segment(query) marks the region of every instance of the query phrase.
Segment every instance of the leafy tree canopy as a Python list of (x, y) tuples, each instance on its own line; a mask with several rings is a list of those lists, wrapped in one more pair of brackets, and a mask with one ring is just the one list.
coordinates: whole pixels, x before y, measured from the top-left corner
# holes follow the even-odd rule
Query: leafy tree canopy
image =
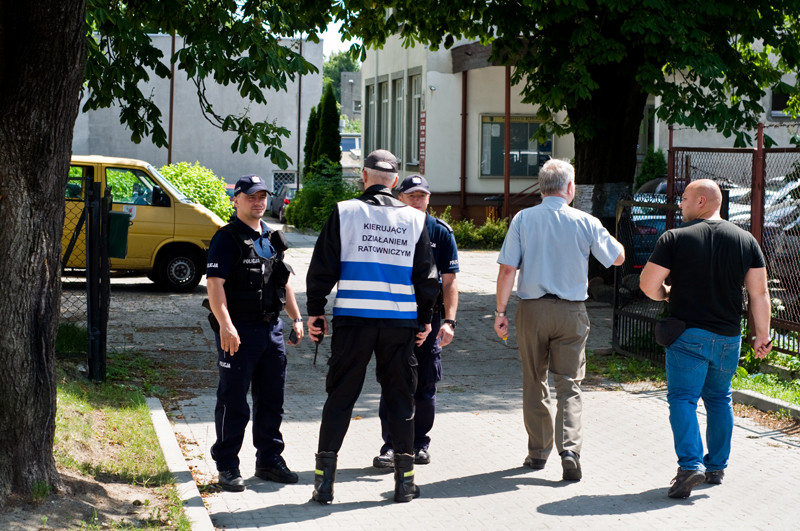
[[(615, 113), (604, 113), (597, 96), (609, 87), (619, 86), (616, 96), (621, 100), (633, 100), (636, 94), (653, 94), (661, 97), (657, 113), (662, 120), (702, 130), (712, 126), (727, 136), (735, 135), (738, 145), (751, 141), (745, 130), (754, 128), (762, 111), (760, 101), (768, 87), (791, 95), (789, 109), (795, 117), (800, 110), (797, 84), (791, 85), (784, 74), (800, 67), (800, 2), (789, 0), (568, 0), (553, 2), (538, 0), (463, 0), (455, 11), (449, 3), (433, 0), (375, 0), (368, 9), (359, 2), (345, 2), (333, 5), (333, 15), (343, 22), (343, 38), (359, 37), (365, 46), (381, 47), (389, 35), (400, 34), (406, 47), (420, 42), (433, 48), (453, 46), (458, 38), (477, 39), (493, 48), (493, 60), (514, 66), (512, 81), (522, 84), (525, 101), (539, 105), (539, 116), (545, 124), (540, 133), (574, 133), (577, 143), (603, 133), (605, 124)], [(554, 119), (555, 112), (567, 110), (568, 120), (558, 124)], [(629, 84), (634, 83), (635, 93), (629, 92)]]
[[(237, 114), (219, 115), (214, 103), (207, 97), (206, 84), (210, 82), (237, 87), (242, 97), (253, 103), (266, 105), (265, 90), (286, 90), (287, 84), (298, 75), (316, 72), (316, 68), (284, 40), (303, 33), (309, 39), (318, 43), (317, 33), (324, 30), (330, 17), (327, 12), (298, 9), (290, 0), (201, 0), (189, 2), (170, 0), (156, 2), (87, 0), (86, 18), (89, 53), (86, 71), (86, 100), (83, 111), (119, 105), (121, 122), (132, 131), (132, 141), (137, 142), (148, 135), (157, 146), (167, 146), (167, 136), (162, 125), (162, 115), (155, 103), (153, 94), (143, 94), (140, 88), (152, 73), (161, 78), (169, 78), (171, 65), (194, 81), (197, 86), (201, 109), (208, 121), (226, 131), (234, 132), (236, 137), (231, 147), (233, 151), (245, 152), (248, 148), (256, 152), (263, 146), (265, 155), (282, 168), (288, 167), (289, 159), (281, 150), (281, 138), (289, 137), (289, 131), (268, 118), (251, 115), (246, 107)], [(167, 57), (153, 45), (148, 33), (174, 34), (180, 37), (174, 55)]]
[(358, 61), (348, 52), (342, 51), (331, 55), (323, 64), (323, 84), (328, 83), (332, 84), (336, 102), (341, 102), (341, 72), (358, 72), (360, 69), (360, 61)]

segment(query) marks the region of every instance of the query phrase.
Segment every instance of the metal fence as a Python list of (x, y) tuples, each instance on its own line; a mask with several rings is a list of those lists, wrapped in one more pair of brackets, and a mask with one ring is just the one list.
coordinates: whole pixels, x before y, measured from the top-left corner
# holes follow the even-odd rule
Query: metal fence
[(90, 168), (72, 168), (67, 186), (64, 230), (62, 241), (62, 291), (60, 321), (78, 323), (85, 322), (88, 333), (88, 359), (89, 377), (97, 382), (106, 378), (106, 344), (110, 297), (110, 282), (108, 238), (111, 198), (108, 188), (101, 194), (100, 184), (96, 183)]
[[(638, 290), (638, 276), (661, 232), (680, 225), (679, 196), (690, 181), (706, 178), (714, 180), (723, 189), (724, 199), (722, 215), (744, 229), (752, 232), (761, 245), (766, 260), (770, 294), (773, 302), (772, 334), (774, 339), (773, 350), (800, 356), (800, 223), (800, 148), (763, 148), (759, 140), (759, 147), (743, 149), (690, 148), (670, 147), (667, 194), (647, 196), (639, 195), (619, 202), (617, 210), (617, 236), (626, 248), (626, 264), (617, 269), (614, 309), (613, 345), (617, 351), (663, 363), (665, 350), (654, 343), (653, 330), (656, 320), (666, 312), (666, 304), (651, 301)], [(743, 325), (747, 326), (747, 307), (743, 311)]]

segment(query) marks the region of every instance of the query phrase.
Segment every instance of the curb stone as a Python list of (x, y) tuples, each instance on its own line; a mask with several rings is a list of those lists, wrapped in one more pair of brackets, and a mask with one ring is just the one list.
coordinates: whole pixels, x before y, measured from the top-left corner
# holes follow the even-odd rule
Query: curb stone
[(215, 529), (196, 484), (187, 465), (170, 423), (159, 399), (154, 397), (147, 397), (146, 402), (150, 410), (152, 422), (169, 470), (175, 479), (177, 492), (183, 503), (184, 512), (191, 523), (191, 530), (196, 531), (214, 531)]

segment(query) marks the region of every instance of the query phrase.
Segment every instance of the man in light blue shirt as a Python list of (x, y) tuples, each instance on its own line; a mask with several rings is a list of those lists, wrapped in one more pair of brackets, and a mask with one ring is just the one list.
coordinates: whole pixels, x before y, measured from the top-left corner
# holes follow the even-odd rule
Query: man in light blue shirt
[[(579, 460), (582, 444), (581, 414), (582, 404), (580, 384), (585, 374), (585, 346), (589, 331), (589, 321), (584, 302), (588, 295), (588, 260), (590, 253), (605, 267), (622, 264), (625, 258), (623, 246), (609, 234), (597, 218), (569, 206), (575, 195), (574, 168), (566, 161), (548, 160), (539, 171), (539, 184), (543, 199), (540, 205), (521, 211), (513, 218), (498, 259), (500, 265), (497, 283), (495, 321), (494, 328), (499, 337), (506, 339), (510, 330), (506, 311), (518, 268), (520, 272), (517, 290), (520, 301), (516, 315), (516, 327), (523, 370), (523, 415), (528, 437), (528, 454), (523, 464), (533, 469), (543, 469), (554, 444), (561, 457), (564, 480), (577, 481), (583, 477)], [(552, 373), (557, 397), (555, 419), (551, 405), (548, 372)]]

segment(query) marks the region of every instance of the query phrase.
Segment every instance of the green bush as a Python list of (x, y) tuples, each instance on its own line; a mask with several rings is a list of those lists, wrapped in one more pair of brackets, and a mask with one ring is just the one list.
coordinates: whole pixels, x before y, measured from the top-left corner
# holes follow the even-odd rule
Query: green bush
[(194, 201), (204, 206), (220, 217), (223, 221), (227, 221), (231, 216), (233, 209), (225, 188), (226, 184), (222, 178), (215, 176), (211, 170), (202, 166), (197, 162), (191, 166), (187, 161), (161, 167), (159, 172), (179, 190)]
[(655, 151), (651, 148), (649, 148), (641, 166), (639, 175), (635, 178), (634, 190), (638, 190), (639, 187), (648, 181), (653, 179), (666, 177), (667, 171), (667, 161), (662, 148)]
[(508, 230), (508, 222), (505, 218), (501, 219), (487, 219), (484, 224), (479, 227), (476, 226), (473, 220), (467, 219), (456, 221), (452, 221), (451, 208), (449, 205), (439, 217), (448, 223), (453, 229), (453, 234), (459, 249), (499, 249), (502, 245)]
[(288, 223), (298, 228), (309, 228), (319, 231), (325, 223), (338, 202), (360, 196), (360, 192), (355, 185), (345, 181), (342, 177), (341, 165), (323, 159), (313, 164), (307, 171), (303, 179), (302, 188), (298, 191), (286, 209), (286, 218)]

